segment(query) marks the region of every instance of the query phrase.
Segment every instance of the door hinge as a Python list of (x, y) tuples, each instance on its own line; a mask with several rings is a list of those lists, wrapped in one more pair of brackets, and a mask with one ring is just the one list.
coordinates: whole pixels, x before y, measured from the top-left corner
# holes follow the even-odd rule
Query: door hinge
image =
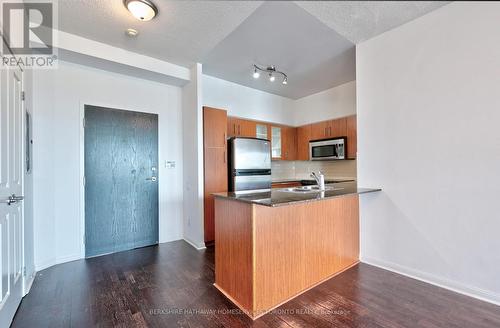
[(87, 185), (86, 184), (86, 179), (84, 175), (83, 180), (83, 186)]
[(86, 121), (84, 117), (83, 119), (83, 127), (84, 129), (86, 125)]
[(25, 91), (22, 91), (21, 93), (21, 97), (22, 101), (25, 101)]
[(23, 266), (22, 270), (22, 274), (25, 278), (26, 274), (26, 266)]

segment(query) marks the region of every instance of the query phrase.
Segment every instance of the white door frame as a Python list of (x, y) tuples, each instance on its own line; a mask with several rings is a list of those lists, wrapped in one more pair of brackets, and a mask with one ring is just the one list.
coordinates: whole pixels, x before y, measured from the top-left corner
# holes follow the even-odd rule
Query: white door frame
[(158, 223), (159, 231), (158, 242), (161, 243), (160, 234), (161, 234), (160, 230), (162, 227), (160, 218), (162, 217), (161, 208), (161, 192), (160, 192), (162, 177), (162, 167), (160, 158), (162, 153), (160, 146), (160, 119), (161, 113), (150, 110), (148, 108), (132, 109), (126, 104), (113, 103), (113, 104), (96, 101), (86, 101), (80, 100), (79, 106), (80, 120), (79, 126), (80, 128), (80, 173), (79, 177), (80, 185), (80, 199), (79, 203), (80, 221), (80, 258), (85, 259), (85, 187), (84, 183), (85, 171), (85, 130), (84, 126), (85, 110), (85, 106), (92, 106), (129, 111), (148, 114), (154, 114), (158, 116), (158, 173), (157, 171), (158, 177)]
[[(25, 192), (25, 156), (25, 134), (26, 112), (24, 92), (25, 85), (24, 76), (24, 71), (22, 66), (18, 64), (15, 68), (9, 68), (8, 72), (12, 70), (18, 70), (19, 74), (19, 79), (21, 84), (20, 105), (21, 109), (20, 118), (20, 150), (21, 154), (20, 163), (21, 169), (19, 177), (21, 188), (21, 197)], [(19, 277), (21, 286), (22, 294), (22, 298), (28, 293), (31, 286), (30, 276), (27, 280), (25, 273), (26, 264), (25, 261), (25, 239), (26, 241), (25, 230), (24, 215), (25, 211), (24, 200), (19, 204), (21, 219), (20, 230), (21, 239), (20, 243), (21, 251), (20, 249), (21, 263), (21, 277)], [(2, 35), (0, 38), (0, 48), (2, 48), (4, 44), (10, 49)], [(9, 84), (10, 73), (7, 74), (7, 79)], [(8, 95), (10, 95), (10, 83), (9, 85)], [(7, 106), (10, 102), (10, 99), (8, 98)], [(0, 55), (4, 53), (0, 50)], [(17, 304), (16, 309), (19, 305), (21, 304)], [(0, 68), (1, 69), (7, 69), (5, 68)]]

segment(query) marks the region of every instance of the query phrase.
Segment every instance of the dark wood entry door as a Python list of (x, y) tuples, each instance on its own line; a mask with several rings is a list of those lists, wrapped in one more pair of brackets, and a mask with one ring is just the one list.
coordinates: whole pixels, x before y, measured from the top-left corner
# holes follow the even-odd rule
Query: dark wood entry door
[(158, 121), (157, 115), (85, 105), (85, 243), (86, 257), (90, 257), (120, 251), (157, 244), (158, 240)]

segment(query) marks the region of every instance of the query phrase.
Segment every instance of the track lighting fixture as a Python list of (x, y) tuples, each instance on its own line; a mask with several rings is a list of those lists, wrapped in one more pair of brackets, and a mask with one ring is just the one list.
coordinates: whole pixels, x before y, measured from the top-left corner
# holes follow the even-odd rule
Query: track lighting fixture
[(281, 71), (277, 71), (275, 66), (269, 66), (265, 68), (257, 66), (258, 65), (253, 65), (254, 70), (253, 71), (253, 78), (258, 79), (260, 76), (260, 72), (263, 72), (268, 73), (269, 81), (273, 83), (276, 79), (276, 75), (281, 75), (283, 79), (282, 78), (282, 83), (283, 85), (287, 85), (288, 81), (287, 80), (287, 75)]

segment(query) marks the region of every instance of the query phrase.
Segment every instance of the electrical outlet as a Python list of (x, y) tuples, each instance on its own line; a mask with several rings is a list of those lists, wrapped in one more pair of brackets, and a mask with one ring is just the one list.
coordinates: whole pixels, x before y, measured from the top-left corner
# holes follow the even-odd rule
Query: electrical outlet
[(174, 161), (166, 161), (165, 163), (165, 167), (168, 169), (174, 169), (176, 166), (176, 162)]

